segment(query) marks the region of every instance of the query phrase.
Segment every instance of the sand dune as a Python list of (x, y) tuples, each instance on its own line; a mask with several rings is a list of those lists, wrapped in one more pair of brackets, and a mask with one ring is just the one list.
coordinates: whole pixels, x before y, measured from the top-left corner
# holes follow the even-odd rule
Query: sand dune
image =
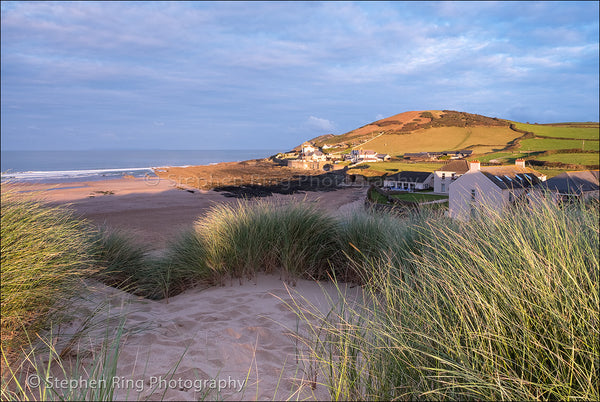
[[(104, 303), (108, 303), (96, 317), (97, 327), (82, 339), (74, 355), (86, 356), (91, 351), (98, 351), (106, 326), (116, 328), (120, 319), (125, 318), (125, 332), (118, 363), (115, 399), (186, 400), (197, 399), (208, 391), (208, 399), (221, 398), (238, 400), (295, 399), (329, 399), (327, 388), (321, 384), (325, 379), (315, 375), (314, 366), (302, 358), (305, 347), (300, 339), (307, 337), (306, 326), (289, 307), (327, 312), (338, 299), (338, 291), (350, 298), (359, 298), (359, 287), (337, 289), (332, 283), (298, 280), (294, 287), (290, 287), (276, 275), (262, 275), (241, 284), (237, 280), (220, 287), (189, 290), (168, 300), (156, 301), (141, 299), (98, 283), (90, 284), (86, 299), (81, 305), (83, 310), (91, 310)], [(78, 324), (74, 324), (66, 333), (76, 328)]]
[[(303, 344), (298, 337), (306, 336), (306, 328), (289, 306), (296, 304), (298, 309), (313, 307), (326, 312), (337, 299), (337, 290), (333, 284), (299, 280), (291, 289), (278, 275), (260, 275), (250, 281), (232, 281), (221, 287), (191, 289), (168, 300), (154, 301), (143, 299), (96, 282), (91, 282), (79, 305), (79, 316), (84, 317), (101, 305), (104, 311), (95, 316), (96, 324), (69, 354), (76, 360), (98, 351), (107, 329), (117, 329), (120, 319), (125, 319), (123, 340), (119, 357), (117, 375), (121, 382), (116, 384), (116, 399), (184, 400), (199, 399), (208, 391), (208, 399), (222, 398), (238, 400), (271, 399), (330, 399), (326, 386), (316, 384), (325, 380), (315, 376), (314, 367), (302, 359)], [(187, 191), (174, 188), (172, 184), (165, 181), (152, 185), (142, 180), (124, 179), (78, 183), (21, 185), (20, 191), (31, 191), (52, 203), (69, 205), (86, 219), (127, 230), (155, 251), (160, 251), (178, 231), (190, 226), (215, 203), (238, 202), (213, 191)], [(282, 202), (301, 199), (335, 214), (349, 214), (363, 203), (367, 188), (347, 188), (337, 191), (287, 195), (277, 194), (266, 198)], [(59, 342), (61, 351), (70, 343), (66, 334)], [(75, 322), (63, 334), (74, 333), (81, 323)], [(342, 289), (355, 297), (359, 294), (360, 288)]]

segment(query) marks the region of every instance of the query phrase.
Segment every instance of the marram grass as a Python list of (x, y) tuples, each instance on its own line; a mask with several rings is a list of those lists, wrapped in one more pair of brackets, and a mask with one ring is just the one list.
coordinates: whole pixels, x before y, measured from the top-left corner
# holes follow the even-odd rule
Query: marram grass
[[(430, 219), (417, 223), (423, 235), (419, 252), (397, 264), (380, 262), (370, 266), (373, 275), (383, 279), (367, 292), (372, 304), (339, 314), (336, 319), (322, 317), (320, 328), (313, 331), (323, 334), (314, 340), (311, 359), (321, 367), (322, 380), (329, 388), (333, 399), (386, 399), (587, 400), (598, 400), (600, 345), (598, 266), (598, 205), (575, 204), (561, 207), (548, 203), (533, 208), (518, 206), (501, 214), (488, 210), (470, 222), (449, 226), (439, 219)], [(410, 281), (399, 273), (411, 271)]]
[(45, 327), (62, 313), (65, 301), (79, 289), (80, 279), (90, 273), (88, 228), (84, 222), (77, 220), (69, 210), (61, 207), (52, 207), (2, 188), (1, 197), (1, 310), (2, 345), (3, 349), (18, 349), (26, 340), (25, 331), (35, 332)]
[(338, 228), (336, 220), (313, 206), (301, 203), (282, 205), (263, 201), (255, 202), (241, 201), (233, 205), (218, 205), (211, 209), (205, 217), (197, 221), (194, 232), (183, 240), (189, 244), (193, 244), (197, 251), (196, 255), (204, 257), (202, 264), (196, 256), (196, 265), (204, 271), (208, 279), (216, 280), (225, 276), (238, 277), (252, 276), (256, 271), (263, 270), (269, 272), (281, 268), (286, 275), (298, 277), (315, 278), (326, 276), (330, 260), (339, 249), (337, 236)]
[(15, 361), (2, 350), (3, 367), (2, 382), (0, 389), (0, 396), (3, 401), (76, 401), (90, 400), (99, 401), (111, 401), (115, 399), (116, 386), (114, 381), (117, 373), (117, 366), (121, 343), (125, 332), (124, 327), (125, 320), (121, 319), (115, 327), (109, 326), (107, 321), (105, 334), (99, 350), (92, 352), (91, 356), (82, 358), (77, 354), (74, 361), (64, 357), (53, 342), (52, 331), (34, 343), (19, 361)]
[(169, 297), (199, 283), (214, 284), (226, 278), (252, 277), (257, 271), (281, 271), (289, 278), (335, 278), (364, 285), (364, 303), (347, 300), (321, 320), (318, 326), (313, 321), (310, 364), (319, 370), (317, 380), (329, 387), (332, 399), (384, 399), (599, 400), (599, 256), (598, 204), (577, 203), (559, 206), (549, 203), (515, 207), (502, 213), (486, 210), (470, 222), (451, 221), (435, 210), (402, 218), (367, 211), (345, 218), (334, 218), (310, 205), (242, 201), (235, 205), (218, 205), (171, 244), (164, 258), (150, 260), (142, 248), (131, 243), (123, 233), (108, 233), (92, 239), (89, 227), (63, 208), (54, 208), (2, 191), (2, 348), (19, 340), (20, 328), (44, 328), (57, 309), (56, 302), (71, 294), (92, 263), (104, 281), (150, 298)]

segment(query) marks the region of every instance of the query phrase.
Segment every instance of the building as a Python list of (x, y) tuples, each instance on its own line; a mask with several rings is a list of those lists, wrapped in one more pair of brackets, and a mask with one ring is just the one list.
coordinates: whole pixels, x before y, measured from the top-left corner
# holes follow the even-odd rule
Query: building
[(389, 154), (379, 154), (372, 150), (352, 150), (350, 153), (350, 159), (353, 163), (364, 162), (373, 162), (388, 161), (392, 158)]
[(525, 161), (518, 158), (514, 166), (507, 166), (481, 167), (478, 161), (470, 162), (469, 170), (453, 181), (449, 188), (449, 215), (454, 218), (466, 220), (482, 206), (499, 210), (520, 200), (527, 201), (529, 192), (542, 182), (546, 180), (546, 176), (530, 168), (525, 167)]
[(448, 156), (452, 159), (460, 159), (464, 158), (469, 157), (471, 156), (473, 151), (471, 150), (461, 150), (457, 151), (453, 151), (443, 152), (444, 155)]
[(313, 152), (317, 151), (318, 149), (311, 144), (307, 142), (306, 142), (302, 144), (302, 148), (301, 153), (302, 155), (306, 155)]
[(363, 162), (376, 162), (378, 161), (377, 154), (375, 151), (371, 150), (352, 150), (350, 153), (352, 162), (354, 163)]
[(565, 172), (556, 176), (537, 186), (536, 189), (540, 191), (548, 191), (553, 194), (556, 199), (561, 201), (565, 201), (582, 198), (594, 198), (598, 199), (600, 195), (599, 184), (599, 170), (587, 171)]
[(405, 153), (403, 156), (404, 159), (415, 161), (425, 161), (436, 160), (438, 156), (435, 156), (428, 152), (421, 152), (417, 153)]
[(326, 155), (322, 152), (318, 150), (311, 152), (303, 153), (302, 159), (308, 161), (325, 161), (326, 159)]
[(312, 170), (321, 170), (326, 171), (331, 170), (336, 168), (331, 162), (323, 161), (317, 161), (298, 159), (291, 159), (287, 161), (287, 166), (293, 169)]
[(390, 190), (409, 191), (427, 190), (433, 187), (433, 173), (429, 172), (403, 171), (384, 178), (383, 187)]
[(434, 172), (434, 191), (437, 193), (444, 193), (448, 195), (450, 186), (453, 182), (461, 176), (469, 171), (469, 163), (465, 160), (455, 160), (443, 166), (438, 170)]

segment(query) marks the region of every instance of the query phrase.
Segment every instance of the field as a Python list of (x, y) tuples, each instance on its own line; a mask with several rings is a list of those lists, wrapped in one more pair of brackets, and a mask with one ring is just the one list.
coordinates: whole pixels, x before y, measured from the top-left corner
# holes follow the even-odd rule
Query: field
[(514, 164), (514, 161), (519, 158), (524, 158), (528, 156), (528, 154), (519, 152), (499, 152), (495, 153), (491, 153), (483, 155), (477, 156), (477, 159), (481, 162), (486, 163), (492, 160), (496, 160), (502, 163), (507, 163)]
[[(598, 165), (599, 137), (599, 123), (563, 123), (548, 125), (535, 125), (519, 123), (514, 123), (517, 128), (523, 130), (535, 133), (535, 138), (530, 138), (520, 141), (520, 150), (524, 155), (527, 151), (542, 153), (545, 151), (574, 150), (581, 150), (587, 152), (577, 152), (555, 153), (548, 155), (533, 155), (526, 159), (535, 159), (541, 161), (588, 166)], [(588, 153), (593, 150), (597, 153)], [(499, 154), (495, 156), (501, 157)]]
[(599, 165), (599, 154), (595, 153), (559, 153), (561, 154), (556, 154), (541, 156), (535, 159), (545, 161), (552, 162), (559, 162), (567, 164), (595, 165)]
[(582, 149), (588, 151), (599, 151), (599, 141), (581, 140), (576, 139), (568, 140), (549, 138), (533, 138), (531, 139), (526, 139), (521, 141), (521, 151), (545, 151), (550, 150), (573, 149)]
[(431, 194), (425, 193), (407, 193), (405, 194), (398, 194), (392, 195), (392, 197), (401, 200), (405, 201), (418, 202), (426, 202), (439, 200), (448, 199), (448, 196)]
[[(432, 172), (440, 168), (444, 163), (432, 163), (422, 162), (412, 163), (396, 161), (391, 161), (389, 162), (366, 163), (357, 166), (356, 170), (363, 169), (378, 172), (392, 174), (399, 171), (421, 171)], [(357, 171), (356, 173), (361, 173)]]
[(574, 139), (589, 139), (598, 141), (599, 134), (598, 127), (598, 123), (591, 123), (582, 127), (582, 124), (573, 123), (569, 126), (557, 125), (534, 125), (514, 122), (516, 128), (537, 134), (535, 135), (555, 138)]
[(374, 139), (365, 145), (365, 149), (372, 149), (378, 152), (387, 153), (394, 157), (407, 153), (427, 151), (443, 151), (464, 149), (476, 145), (482, 145), (499, 150), (506, 147), (507, 143), (522, 135), (512, 130), (508, 127), (482, 127), (437, 127), (418, 130), (404, 135), (386, 134)]

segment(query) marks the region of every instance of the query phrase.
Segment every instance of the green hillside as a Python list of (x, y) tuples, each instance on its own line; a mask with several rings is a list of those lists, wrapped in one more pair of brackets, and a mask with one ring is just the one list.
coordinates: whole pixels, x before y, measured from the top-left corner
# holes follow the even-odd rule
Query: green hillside
[[(352, 149), (366, 149), (388, 154), (398, 161), (402, 159), (405, 153), (464, 150), (473, 150), (472, 159), (477, 159), (485, 163), (513, 163), (516, 158), (525, 158), (529, 165), (538, 168), (554, 168), (563, 170), (589, 168), (598, 168), (599, 136), (599, 122), (575, 122), (548, 124), (528, 124), (463, 112), (444, 110), (406, 112), (373, 122), (341, 135), (326, 135), (314, 138), (311, 142), (318, 146), (328, 145), (330, 153), (341, 153), (348, 152)], [(385, 163), (377, 163), (377, 171), (389, 171)], [(418, 170), (419, 164), (413, 164), (414, 170)], [(431, 166), (422, 166), (428, 170)]]

